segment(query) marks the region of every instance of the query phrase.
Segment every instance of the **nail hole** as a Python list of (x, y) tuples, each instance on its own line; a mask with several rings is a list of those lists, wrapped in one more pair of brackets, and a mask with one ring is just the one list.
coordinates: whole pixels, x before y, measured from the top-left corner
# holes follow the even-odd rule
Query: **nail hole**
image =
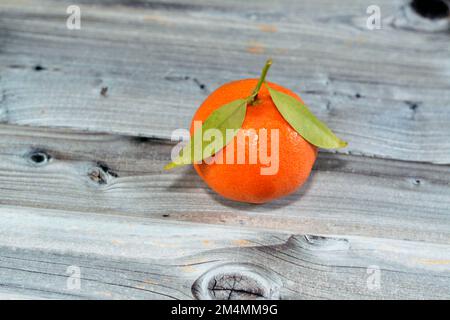
[(45, 68), (42, 66), (38, 64), (38, 66), (37, 64), (34, 68), (35, 71), (42, 71), (46, 69), (47, 68)]
[(33, 154), (30, 158), (33, 162), (37, 163), (41, 163), (47, 160), (46, 159), (46, 158), (44, 154), (38, 153), (40, 154)]
[(109, 87), (102, 87), (100, 92), (101, 96), (105, 97), (107, 96), (108, 88)]
[(200, 82), (198, 79), (194, 78), (193, 79), (193, 80), (201, 90), (206, 90), (206, 85)]
[(418, 107), (418, 103), (416, 102), (408, 101), (404, 102), (407, 104), (410, 110), (415, 111)]
[(440, 0), (414, 0), (411, 2), (411, 6), (414, 11), (422, 17), (434, 20), (435, 19), (440, 19), (444, 18), (449, 17), (450, 13), (449, 7), (444, 1)]
[(51, 157), (48, 153), (42, 150), (35, 150), (31, 152), (27, 156), (30, 163), (37, 166), (41, 166), (44, 165), (50, 161)]

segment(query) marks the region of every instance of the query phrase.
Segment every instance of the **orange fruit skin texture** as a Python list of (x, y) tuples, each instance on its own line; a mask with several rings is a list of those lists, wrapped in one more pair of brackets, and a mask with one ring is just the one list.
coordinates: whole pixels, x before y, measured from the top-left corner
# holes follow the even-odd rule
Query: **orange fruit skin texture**
[[(264, 203), (290, 194), (294, 192), (305, 183), (309, 176), (317, 155), (317, 148), (301, 137), (279, 113), (270, 96), (267, 86), (287, 94), (303, 102), (300, 97), (291, 91), (274, 83), (266, 82), (258, 94), (256, 104), (248, 106), (244, 122), (240, 130), (254, 129), (258, 133), (261, 128), (268, 128), (267, 151), (268, 156), (272, 155), (270, 129), (279, 129), (279, 171), (273, 175), (261, 175), (260, 169), (271, 165), (260, 164), (259, 154), (257, 164), (249, 164), (248, 157), (250, 140), (256, 141), (248, 138), (245, 139), (246, 160), (244, 164), (237, 164), (235, 160), (233, 164), (225, 163), (228, 145), (215, 155), (224, 159), (223, 164), (212, 163), (207, 165), (204, 161), (194, 165), (195, 170), (210, 188), (224, 197), (235, 201), (253, 203)], [(203, 123), (214, 110), (234, 100), (250, 96), (259, 79), (245, 79), (228, 83), (215, 90), (202, 104), (194, 115), (191, 125), (190, 134), (194, 133), (194, 122), (199, 120)], [(234, 146), (231, 150), (235, 157), (238, 144), (237, 136), (234, 136)]]

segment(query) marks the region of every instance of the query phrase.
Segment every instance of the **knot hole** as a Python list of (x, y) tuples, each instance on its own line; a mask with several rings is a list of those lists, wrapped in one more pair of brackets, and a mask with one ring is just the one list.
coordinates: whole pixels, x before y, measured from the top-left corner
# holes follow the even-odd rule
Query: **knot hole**
[(442, 0), (412, 0), (411, 5), (412, 9), (419, 15), (425, 18), (431, 19), (432, 20), (445, 18), (449, 18), (450, 14), (450, 7), (449, 9), (450, 4), (448, 1)]

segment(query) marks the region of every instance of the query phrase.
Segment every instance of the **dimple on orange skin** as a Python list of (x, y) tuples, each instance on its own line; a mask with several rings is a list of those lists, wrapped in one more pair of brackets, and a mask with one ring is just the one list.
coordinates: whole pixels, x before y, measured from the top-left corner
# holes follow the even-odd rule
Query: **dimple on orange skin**
[[(249, 139), (245, 139), (246, 163), (242, 164), (229, 164), (225, 163), (228, 145), (215, 155), (219, 157), (223, 156), (224, 164), (213, 163), (208, 165), (204, 162), (193, 165), (199, 175), (208, 185), (212, 189), (226, 198), (237, 201), (252, 203), (264, 203), (291, 194), (304, 184), (308, 178), (317, 156), (317, 148), (301, 137), (287, 122), (278, 111), (272, 100), (268, 91), (267, 86), (287, 94), (302, 102), (301, 98), (291, 91), (274, 83), (266, 82), (261, 88), (253, 105), (248, 105), (244, 122), (240, 130), (254, 129), (258, 134), (259, 129), (268, 129), (267, 155), (272, 155), (270, 140), (270, 129), (279, 129), (279, 164), (278, 171), (273, 175), (261, 175), (261, 169), (268, 166), (259, 162), (255, 164), (248, 164)], [(214, 110), (237, 99), (245, 99), (249, 97), (257, 84), (259, 79), (246, 79), (230, 82), (220, 87), (207, 98), (199, 108), (193, 117), (190, 132), (193, 137), (194, 121), (205, 121)], [(238, 140), (236, 135), (234, 139), (234, 153), (236, 153)]]

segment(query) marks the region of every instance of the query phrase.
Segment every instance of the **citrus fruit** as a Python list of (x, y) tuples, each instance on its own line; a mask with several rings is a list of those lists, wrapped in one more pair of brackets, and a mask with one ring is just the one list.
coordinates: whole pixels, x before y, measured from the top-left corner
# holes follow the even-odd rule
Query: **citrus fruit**
[[(230, 155), (234, 159), (233, 163), (212, 163), (208, 164), (203, 161), (199, 163), (194, 163), (195, 170), (210, 188), (224, 197), (236, 201), (252, 203), (264, 203), (290, 194), (294, 192), (305, 183), (309, 176), (317, 155), (317, 148), (306, 140), (285, 120), (276, 107), (269, 93), (267, 86), (292, 97), (303, 103), (300, 97), (288, 89), (271, 82), (266, 82), (261, 87), (253, 103), (248, 105), (244, 121), (233, 141), (217, 152), (214, 156), (226, 158)], [(190, 134), (194, 135), (194, 121), (204, 121), (217, 109), (237, 99), (245, 99), (250, 96), (258, 83), (258, 79), (246, 79), (231, 82), (223, 85), (210, 94), (197, 110), (192, 120)], [(261, 129), (267, 129), (267, 154), (272, 156), (273, 173), (269, 174), (263, 174), (261, 169), (269, 167), (266, 160), (264, 164), (258, 155), (256, 163), (248, 161), (250, 147), (256, 147), (259, 155)], [(240, 146), (245, 150), (246, 163), (237, 163), (236, 158)], [(272, 141), (271, 131), (275, 129), (278, 131), (278, 141)]]
[(339, 138), (309, 110), (300, 97), (288, 89), (274, 83), (264, 81), (273, 61), (268, 59), (259, 79), (247, 79), (235, 81), (223, 85), (210, 94), (197, 110), (192, 120), (190, 131), (191, 140), (179, 150), (173, 149), (171, 160), (163, 169), (169, 170), (182, 165), (193, 164), (197, 173), (212, 189), (226, 198), (241, 202), (264, 203), (291, 194), (307, 181), (317, 156), (317, 147), (332, 149), (347, 147), (347, 143)]

